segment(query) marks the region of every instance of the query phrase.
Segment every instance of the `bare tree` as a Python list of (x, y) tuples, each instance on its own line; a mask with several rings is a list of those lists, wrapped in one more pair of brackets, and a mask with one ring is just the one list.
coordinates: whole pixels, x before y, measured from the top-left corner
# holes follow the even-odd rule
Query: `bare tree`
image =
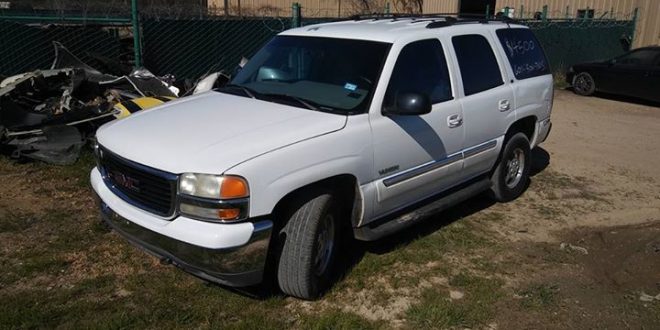
[(350, 14), (362, 14), (383, 13), (385, 6), (385, 0), (350, 0), (349, 2)]
[(394, 6), (397, 12), (407, 13), (412, 14), (423, 14), (423, 8), (424, 0), (394, 0)]

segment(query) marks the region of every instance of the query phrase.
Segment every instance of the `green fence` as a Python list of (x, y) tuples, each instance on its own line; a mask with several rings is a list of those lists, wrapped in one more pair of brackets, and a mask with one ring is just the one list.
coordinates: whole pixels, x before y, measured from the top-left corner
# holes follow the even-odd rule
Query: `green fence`
[(571, 65), (578, 63), (603, 59), (608, 59), (620, 55), (629, 49), (634, 34), (635, 22), (630, 20), (554, 20), (550, 21), (527, 21), (522, 23), (529, 25), (543, 46), (548, 58), (553, 72), (564, 72)]
[[(138, 41), (141, 51), (143, 65), (157, 75), (172, 74), (181, 79), (195, 79), (208, 72), (222, 70), (231, 74), (242, 57), (249, 57), (274, 35), (296, 25), (306, 25), (333, 20), (318, 18), (303, 18), (294, 16), (290, 18), (249, 18), (202, 16), (183, 18), (142, 17), (140, 24), (141, 36)], [(128, 18), (67, 18), (9, 17), (0, 15), (0, 74), (5, 76), (32, 70), (49, 68), (54, 56), (52, 41), (59, 41), (73, 53), (92, 66), (98, 65), (98, 58), (115, 59), (133, 65), (133, 29)], [(634, 20), (603, 19), (570, 20), (550, 20), (522, 21), (534, 30), (548, 55), (553, 71), (560, 72), (575, 63), (613, 57), (626, 51), (626, 42), (632, 39), (635, 24)]]
[(95, 24), (75, 22), (71, 23), (54, 22), (50, 20), (35, 20), (29, 21), (18, 18), (0, 18), (0, 75), (7, 76), (37, 69), (49, 69), (55, 56), (53, 41), (57, 41), (63, 44), (73, 53), (83, 60), (91, 65), (99, 65), (98, 59), (103, 58), (120, 59), (122, 55), (120, 43), (120, 33), (129, 28), (121, 23), (109, 25), (107, 23)]
[(196, 78), (206, 73), (221, 70), (231, 73), (238, 64), (242, 57), (250, 57), (265, 43), (275, 35), (291, 27), (291, 19), (261, 18), (230, 19), (211, 18), (205, 19), (156, 20), (152, 19), (142, 21), (143, 33), (143, 64), (155, 74), (171, 74), (183, 78)]

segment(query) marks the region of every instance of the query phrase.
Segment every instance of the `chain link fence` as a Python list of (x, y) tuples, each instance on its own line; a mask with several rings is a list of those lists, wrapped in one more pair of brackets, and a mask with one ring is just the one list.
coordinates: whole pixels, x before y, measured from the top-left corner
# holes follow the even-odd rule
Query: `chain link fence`
[[(293, 14), (286, 17), (253, 17), (217, 16), (195, 10), (185, 13), (180, 10), (168, 10), (164, 8), (141, 12), (139, 42), (143, 66), (158, 75), (172, 74), (179, 79), (196, 79), (209, 72), (222, 71), (231, 74), (243, 57), (250, 57), (265, 43), (276, 34), (292, 27), (326, 22), (337, 18), (305, 18), (303, 9), (296, 11), (293, 5)], [(53, 41), (59, 41), (74, 54), (92, 66), (101, 66), (113, 61), (124, 63), (130, 67), (134, 64), (133, 39), (134, 35), (129, 10), (124, 17), (95, 17), (91, 12), (83, 16), (49, 15), (43, 12), (31, 15), (16, 15), (0, 11), (0, 77), (38, 69), (48, 69), (54, 58)], [(604, 18), (520, 20), (535, 31), (549, 58), (553, 71), (560, 72), (575, 63), (618, 56), (629, 48), (634, 34), (635, 20), (629, 13), (620, 19), (611, 14)], [(301, 12), (303, 17), (295, 16)]]
[(99, 24), (71, 22), (55, 22), (51, 20), (41, 20), (29, 21), (13, 19), (0, 18), (0, 75), (8, 76), (37, 69), (49, 69), (55, 57), (53, 42), (59, 42), (66, 46), (70, 51), (87, 63), (94, 66), (102, 66), (101, 61), (108, 59), (130, 61), (130, 55), (122, 51), (122, 35), (129, 36), (131, 27), (125, 23)]
[(566, 20), (529, 21), (521, 21), (532, 29), (543, 46), (550, 63), (551, 68), (554, 73), (563, 73), (570, 66), (577, 63), (592, 61), (600, 59), (608, 59), (620, 55), (630, 49), (633, 39), (635, 27), (635, 20), (617, 20), (613, 19), (597, 20), (576, 20), (568, 19)]
[(261, 46), (278, 33), (292, 27), (292, 19), (262, 18), (227, 19), (221, 18), (206, 18), (204, 19), (147, 19), (142, 21), (144, 65), (155, 74), (172, 74), (177, 77), (192, 78), (199, 77), (207, 73), (222, 70), (229, 73), (237, 66), (242, 57), (251, 57)]

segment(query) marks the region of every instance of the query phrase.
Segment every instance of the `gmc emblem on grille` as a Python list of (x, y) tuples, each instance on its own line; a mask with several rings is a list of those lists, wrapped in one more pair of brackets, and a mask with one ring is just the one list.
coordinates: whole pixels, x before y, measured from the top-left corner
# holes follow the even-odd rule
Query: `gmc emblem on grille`
[(113, 181), (118, 185), (135, 192), (140, 192), (140, 186), (139, 188), (140, 181), (134, 178), (128, 176), (122, 173), (115, 171), (110, 171), (108, 174)]

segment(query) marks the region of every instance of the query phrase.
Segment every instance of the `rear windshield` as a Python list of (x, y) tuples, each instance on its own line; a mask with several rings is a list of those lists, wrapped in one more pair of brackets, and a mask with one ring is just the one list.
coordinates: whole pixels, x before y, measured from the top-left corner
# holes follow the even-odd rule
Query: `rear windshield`
[(531, 30), (520, 28), (507, 28), (498, 30), (497, 35), (505, 51), (514, 73), (515, 77), (520, 80), (548, 74), (550, 73), (550, 69), (546, 57), (540, 44)]

